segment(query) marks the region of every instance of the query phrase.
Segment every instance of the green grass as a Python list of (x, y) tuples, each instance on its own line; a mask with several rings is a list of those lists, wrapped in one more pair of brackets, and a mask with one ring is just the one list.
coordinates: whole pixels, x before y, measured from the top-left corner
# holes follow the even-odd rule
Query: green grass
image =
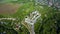
[[(44, 6), (38, 5), (34, 5), (34, 2), (27, 2), (29, 3), (24, 3), (18, 10), (15, 14), (11, 15), (10, 16), (15, 18), (19, 18), (19, 22), (21, 22), (25, 17), (26, 16), (28, 15), (28, 17), (31, 12), (36, 10), (40, 12), (38, 13), (41, 13), (41, 17), (37, 20), (37, 23), (35, 23), (35, 33), (38, 34), (51, 34), (49, 33), (53, 34), (56, 34), (57, 32), (56, 33), (57, 28), (56, 30), (57, 26), (56, 28), (57, 24), (56, 26), (57, 23), (59, 27), (60, 20), (59, 22), (60, 18), (60, 15), (59, 17), (60, 13), (56, 13), (56, 12), (60, 12), (56, 9), (56, 10), (52, 7)], [(21, 34), (25, 34), (29, 33), (28, 32), (26, 28), (21, 24), (22, 25), (21, 30), (22, 30)], [(5, 15), (8, 17), (9, 17), (9, 16)], [(2, 15), (1, 16), (2, 18)], [(45, 17), (45, 15), (46, 15), (46, 16)], [(41, 19), (42, 19), (42, 20), (41, 21)], [(56, 22), (56, 23), (55, 24), (55, 22)], [(22, 29), (22, 27), (23, 27), (23, 28)], [(59, 33), (60, 33), (60, 32), (59, 31)], [(26, 32), (27, 32), (27, 33), (26, 33)]]

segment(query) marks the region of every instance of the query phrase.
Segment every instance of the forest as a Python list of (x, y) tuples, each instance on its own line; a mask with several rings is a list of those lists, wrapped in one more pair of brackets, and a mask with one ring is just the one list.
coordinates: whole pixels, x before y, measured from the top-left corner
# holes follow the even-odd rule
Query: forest
[(0, 34), (60, 34), (60, 7), (59, 3), (60, 1), (58, 0), (53, 1), (51, 0), (52, 1), (48, 0), (50, 1), (44, 0), (0, 0)]

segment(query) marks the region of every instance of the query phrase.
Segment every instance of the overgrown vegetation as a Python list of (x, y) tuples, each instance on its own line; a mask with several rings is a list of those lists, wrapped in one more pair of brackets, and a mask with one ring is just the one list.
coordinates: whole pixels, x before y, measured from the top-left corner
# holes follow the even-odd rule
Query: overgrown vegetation
[[(42, 5), (38, 4), (36, 6), (34, 2), (27, 2), (29, 3), (24, 3), (18, 10), (15, 14), (11, 15), (8, 16), (2, 15), (0, 15), (1, 19), (3, 17), (9, 17), (10, 16), (10, 19), (12, 17), (13, 18), (17, 18), (17, 21), (13, 21), (5, 20), (0, 21), (0, 23), (3, 22), (9, 23), (7, 25), (5, 24), (0, 24), (1, 29), (0, 27), (0, 33), (4, 33), (2, 32), (6, 31), (6, 34), (29, 34), (29, 32), (26, 28), (26, 27), (21, 24), (21, 22), (25, 17), (25, 16), (29, 15), (32, 11), (37, 11), (35, 10), (40, 11), (38, 12), (42, 15), (41, 16), (37, 21), (37, 23), (35, 23), (35, 28), (34, 26), (35, 32), (37, 34), (60, 34), (60, 13), (56, 8), (47, 6), (46, 5)], [(21, 28), (20, 26), (19, 31), (14, 30), (13, 26), (14, 28), (15, 26), (15, 24), (11, 25), (11, 23), (20, 23)]]

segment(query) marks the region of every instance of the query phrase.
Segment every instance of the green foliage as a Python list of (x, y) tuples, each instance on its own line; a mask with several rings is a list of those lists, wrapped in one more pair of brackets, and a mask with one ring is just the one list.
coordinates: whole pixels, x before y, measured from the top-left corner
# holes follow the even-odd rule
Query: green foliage
[[(58, 28), (58, 25), (60, 27), (59, 23), (60, 23), (59, 19), (60, 20), (60, 16), (59, 15), (60, 15), (60, 12), (56, 9), (52, 7), (48, 7), (49, 6), (35, 5), (34, 2), (28, 2), (28, 3), (24, 3), (18, 10), (15, 14), (11, 15), (11, 17), (13, 17), (13, 18), (18, 18), (20, 23), (28, 15), (29, 16), (30, 13), (33, 11), (36, 11), (36, 10), (39, 11), (39, 13), (41, 14), (41, 17), (37, 20), (37, 22), (35, 23), (35, 27), (34, 28), (35, 28), (35, 32), (36, 34), (57, 34), (57, 32), (58, 31), (57, 28)], [(18, 32), (19, 34), (28, 34), (29, 33), (28, 30), (21, 24), (22, 27), (20, 28), (20, 31)], [(10, 27), (10, 24), (12, 21), (6, 21), (6, 22), (9, 22), (9, 25), (7, 25), (8, 26), (8, 29)], [(15, 25), (12, 25), (12, 27)], [(2, 17), (2, 16), (1, 16)], [(4, 20), (5, 21), (5, 20)], [(15, 23), (15, 22), (14, 22)], [(60, 33), (60, 32), (59, 33)]]

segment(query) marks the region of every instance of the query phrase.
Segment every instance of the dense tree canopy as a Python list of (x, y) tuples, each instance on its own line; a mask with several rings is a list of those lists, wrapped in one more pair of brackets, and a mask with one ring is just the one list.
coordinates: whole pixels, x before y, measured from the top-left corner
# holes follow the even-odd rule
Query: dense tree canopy
[[(0, 29), (0, 33), (13, 34), (18, 34), (16, 33), (21, 34), (29, 34), (29, 32), (27, 28), (23, 25), (21, 23), (22, 19), (23, 21), (24, 19), (28, 14), (28, 17), (30, 13), (34, 11), (40, 11), (38, 12), (42, 15), (41, 16), (38, 20), (37, 18), (37, 21), (34, 25), (35, 33), (38, 34), (60, 34), (60, 12), (54, 7), (50, 7), (45, 5), (37, 4), (33, 2), (28, 2), (26, 3), (21, 3), (23, 4), (18, 10), (15, 14), (9, 15), (0, 15), (0, 18), (9, 18), (7, 17), (11, 18), (15, 18), (18, 19), (14, 21), (10, 20), (0, 20), (0, 24), (1, 22), (0, 26), (1, 28)], [(22, 27), (19, 28), (19, 30), (16, 30), (14, 29), (16, 26), (16, 24), (20, 24), (18, 25)], [(3, 21), (3, 25), (2, 23)], [(12, 25), (12, 23), (13, 23), (13, 24)]]

